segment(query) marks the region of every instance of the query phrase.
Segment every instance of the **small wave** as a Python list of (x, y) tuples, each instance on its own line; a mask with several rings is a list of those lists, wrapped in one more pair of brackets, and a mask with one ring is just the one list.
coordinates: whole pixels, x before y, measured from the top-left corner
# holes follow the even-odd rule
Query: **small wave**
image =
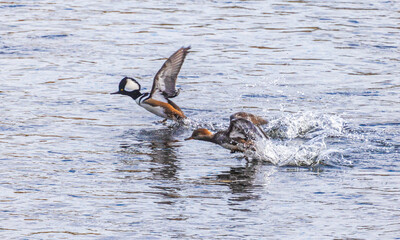
[(25, 7), (28, 5), (20, 4), (9, 4), (11, 5), (6, 5), (0, 6), (0, 8), (16, 8), (21, 7)]
[(41, 36), (41, 38), (52, 39), (61, 38), (68, 37), (68, 35), (66, 34), (51, 34), (49, 35), (45, 35)]
[(325, 94), (332, 95), (350, 96), (364, 96), (362, 97), (371, 96), (380, 96), (380, 93), (377, 91), (344, 91), (340, 91), (336, 92), (328, 92)]

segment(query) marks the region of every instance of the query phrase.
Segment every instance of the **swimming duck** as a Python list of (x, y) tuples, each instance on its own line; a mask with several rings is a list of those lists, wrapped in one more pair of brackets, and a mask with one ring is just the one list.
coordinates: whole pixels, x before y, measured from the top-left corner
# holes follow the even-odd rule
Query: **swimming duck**
[(153, 85), (150, 93), (140, 93), (141, 88), (140, 84), (134, 79), (129, 77), (124, 77), (119, 84), (119, 91), (110, 94), (120, 94), (130, 96), (135, 100), (137, 104), (152, 113), (163, 118), (165, 122), (168, 119), (178, 121), (186, 118), (182, 110), (173, 102), (169, 99), (176, 97), (180, 91), (176, 89), (176, 81), (179, 72), (190, 47), (182, 47), (169, 57), (155, 76), (153, 81)]
[(255, 141), (259, 139), (266, 139), (268, 138), (259, 125), (267, 124), (266, 120), (258, 116), (249, 113), (241, 112), (230, 115), (230, 124), (227, 130), (219, 131), (214, 134), (207, 129), (203, 128), (197, 129), (193, 131), (192, 136), (184, 140), (193, 140), (191, 139), (206, 141), (210, 142), (215, 143), (223, 147), (231, 150), (231, 152), (243, 152), (247, 150), (255, 150)]

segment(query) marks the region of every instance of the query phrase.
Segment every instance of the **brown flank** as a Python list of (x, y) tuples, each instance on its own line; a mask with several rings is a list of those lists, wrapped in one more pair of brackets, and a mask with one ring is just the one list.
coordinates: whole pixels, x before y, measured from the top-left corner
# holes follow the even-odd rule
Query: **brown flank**
[(186, 118), (186, 117), (182, 111), (178, 108), (177, 110), (174, 106), (174, 104), (177, 108), (177, 105), (172, 102), (173, 101), (167, 100), (171, 103), (167, 103), (150, 98), (144, 101), (146, 103), (152, 106), (159, 106), (163, 108), (164, 108), (164, 110), (169, 119), (177, 119)]

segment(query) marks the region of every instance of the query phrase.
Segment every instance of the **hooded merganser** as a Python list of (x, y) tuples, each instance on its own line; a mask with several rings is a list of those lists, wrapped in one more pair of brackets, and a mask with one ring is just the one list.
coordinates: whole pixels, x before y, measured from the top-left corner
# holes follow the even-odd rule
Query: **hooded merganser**
[(266, 139), (268, 138), (259, 125), (267, 124), (266, 120), (258, 116), (249, 113), (241, 112), (230, 115), (230, 124), (227, 130), (221, 131), (214, 134), (208, 130), (204, 128), (197, 129), (193, 132), (191, 137), (184, 139), (186, 140), (190, 140), (192, 139), (206, 141), (215, 143), (223, 147), (231, 150), (231, 152), (243, 152), (247, 150), (255, 150), (255, 141), (259, 139)]
[(150, 93), (140, 93), (141, 88), (140, 84), (133, 78), (125, 77), (119, 82), (119, 91), (112, 93), (113, 94), (120, 94), (129, 96), (133, 98), (139, 106), (158, 116), (165, 118), (164, 121), (168, 119), (175, 120), (181, 120), (186, 118), (186, 117), (180, 108), (168, 98), (176, 97), (179, 93), (180, 89), (176, 90), (176, 81), (179, 72), (190, 47), (182, 47), (169, 57), (158, 72), (154, 78), (152, 88)]

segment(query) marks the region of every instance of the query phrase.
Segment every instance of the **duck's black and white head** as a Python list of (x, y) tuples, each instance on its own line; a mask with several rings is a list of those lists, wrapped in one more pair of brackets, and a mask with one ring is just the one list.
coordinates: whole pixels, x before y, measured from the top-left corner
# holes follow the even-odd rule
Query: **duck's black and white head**
[(135, 99), (139, 96), (141, 95), (140, 90), (141, 90), (141, 86), (140, 85), (135, 79), (127, 77), (125, 77), (120, 81), (119, 86), (119, 90), (111, 94), (119, 94), (126, 95), (130, 96)]

